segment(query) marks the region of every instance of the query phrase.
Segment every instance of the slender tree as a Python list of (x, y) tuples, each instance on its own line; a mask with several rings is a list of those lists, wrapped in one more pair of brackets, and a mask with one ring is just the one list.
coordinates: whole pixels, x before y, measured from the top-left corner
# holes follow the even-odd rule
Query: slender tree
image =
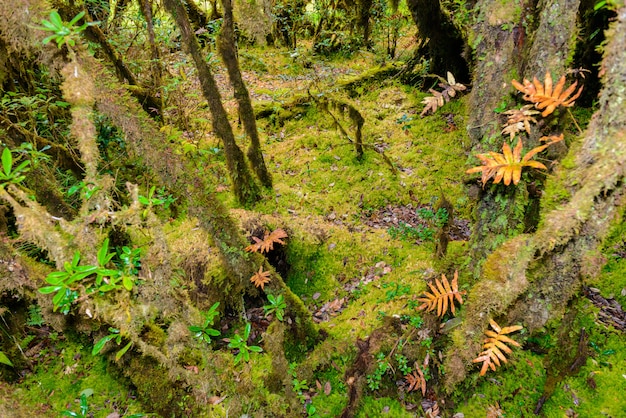
[(261, 148), (256, 121), (249, 93), (242, 77), (236, 51), (236, 46), (234, 34), (233, 9), (231, 0), (222, 0), (223, 12), (223, 21), (218, 44), (218, 48), (228, 72), (230, 81), (234, 89), (234, 95), (237, 101), (239, 108), (239, 116), (241, 120), (245, 131), (250, 140), (250, 145), (247, 151), (247, 156), (251, 164), (253, 170), (263, 186), (270, 188), (272, 187), (272, 178), (265, 164)]
[(193, 59), (198, 72), (203, 94), (208, 103), (212, 116), (212, 122), (214, 131), (223, 142), (228, 170), (233, 186), (233, 190), (239, 203), (243, 205), (248, 205), (260, 200), (259, 190), (246, 164), (244, 154), (236, 143), (232, 128), (228, 120), (228, 116), (221, 100), (221, 96), (211, 71), (202, 54), (201, 49), (194, 35), (183, 3), (178, 0), (164, 0), (165, 7), (173, 17), (181, 33), (183, 42)]

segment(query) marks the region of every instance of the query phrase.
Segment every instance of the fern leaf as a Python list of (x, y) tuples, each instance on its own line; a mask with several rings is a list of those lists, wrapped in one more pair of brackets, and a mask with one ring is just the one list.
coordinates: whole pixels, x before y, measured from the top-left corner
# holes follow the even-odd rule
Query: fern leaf
[(483, 165), (466, 170), (467, 174), (482, 172), (481, 180), (484, 187), (491, 178), (494, 178), (493, 183), (496, 184), (502, 181), (507, 186), (511, 184), (517, 185), (521, 178), (521, 174), (523, 167), (529, 167), (547, 170), (544, 164), (537, 161), (530, 160), (534, 155), (546, 149), (553, 142), (534, 148), (521, 158), (521, 153), (523, 145), (521, 138), (513, 151), (508, 144), (504, 143), (502, 148), (503, 153), (490, 152), (486, 154), (477, 154), (477, 157)]
[(537, 109), (543, 109), (542, 116), (545, 117), (551, 114), (558, 106), (569, 107), (574, 106), (574, 101), (582, 94), (583, 86), (580, 87), (572, 97), (572, 95), (576, 89), (578, 81), (576, 81), (563, 91), (566, 80), (565, 75), (562, 76), (554, 87), (552, 78), (548, 70), (546, 74), (543, 85), (535, 76), (532, 83), (525, 78), (522, 84), (513, 79), (512, 85), (518, 90), (524, 93), (523, 99), (533, 103)]
[(463, 303), (462, 294), (465, 294), (465, 291), (459, 291), (458, 286), (458, 271), (455, 271), (452, 281), (449, 283), (444, 273), (440, 282), (437, 278), (435, 281), (436, 287), (431, 283), (427, 284), (432, 292), (425, 292), (423, 296), (417, 300), (424, 303), (416, 309), (421, 310), (427, 309), (427, 313), (436, 309), (437, 316), (442, 317), (447, 312), (449, 307), (452, 314), (455, 315), (455, 299), (461, 304)]
[(489, 323), (493, 330), (485, 330), (485, 334), (488, 338), (484, 339), (483, 350), (476, 359), (473, 360), (474, 363), (482, 363), (482, 367), (479, 376), (483, 376), (490, 367), (494, 372), (498, 366), (501, 366), (501, 361), (507, 364), (506, 354), (511, 354), (512, 350), (507, 344), (518, 347), (520, 347), (520, 344), (506, 335), (524, 328), (518, 325), (501, 328), (494, 320), (490, 320)]
[(279, 228), (270, 233), (265, 233), (263, 240), (253, 236), (252, 239), (256, 242), (250, 245), (245, 248), (246, 251), (251, 252), (257, 252), (266, 253), (273, 250), (273, 244), (278, 243), (284, 246), (285, 242), (281, 239), (288, 238), (287, 234), (283, 229)]
[(258, 272), (253, 275), (250, 280), (257, 288), (260, 287), (263, 291), (264, 289), (264, 285), (270, 282), (271, 281), (270, 274), (272, 274), (268, 271), (263, 271), (263, 266), (261, 266)]

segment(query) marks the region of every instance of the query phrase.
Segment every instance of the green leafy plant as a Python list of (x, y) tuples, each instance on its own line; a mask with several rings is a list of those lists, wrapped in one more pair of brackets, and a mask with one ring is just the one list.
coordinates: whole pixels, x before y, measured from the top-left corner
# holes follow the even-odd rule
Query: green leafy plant
[(382, 378), (384, 375), (391, 367), (389, 363), (386, 359), (385, 353), (381, 352), (376, 355), (377, 363), (377, 367), (375, 371), (371, 374), (367, 375), (367, 383), (370, 390), (379, 390)]
[[(119, 346), (122, 342), (122, 335), (120, 334), (120, 330), (110, 327), (109, 330), (109, 334), (99, 340), (94, 346), (92, 350), (92, 355), (96, 355), (100, 353), (108, 341), (114, 340)], [(125, 346), (116, 353), (115, 360), (117, 361), (132, 347), (132, 342), (128, 342)]]
[(149, 191), (147, 197), (139, 194), (138, 199), (141, 204), (148, 206), (142, 214), (144, 218), (147, 216), (148, 210), (154, 206), (161, 206), (161, 204), (164, 209), (168, 209), (170, 205), (177, 200), (170, 194), (166, 194), (164, 186), (158, 190), (156, 190), (156, 186), (152, 186)]
[(279, 321), (283, 321), (284, 317), (284, 312), (287, 306), (285, 302), (282, 294), (275, 297), (274, 295), (268, 293), (267, 297), (270, 304), (263, 306), (264, 312), (266, 316), (271, 315), (269, 314), (274, 314)]
[(41, 22), (41, 26), (37, 28), (48, 32), (52, 32), (52, 34), (43, 40), (43, 44), (46, 44), (53, 40), (57, 43), (58, 48), (61, 48), (65, 43), (69, 47), (74, 46), (78, 35), (90, 26), (96, 25), (100, 22), (87, 22), (80, 26), (76, 26), (76, 24), (85, 14), (84, 10), (78, 14), (69, 22), (64, 22), (56, 10), (49, 13), (49, 20), (43, 19)]
[(91, 183), (87, 183), (80, 181), (69, 188), (66, 192), (67, 196), (72, 196), (79, 192), (85, 200), (89, 200), (97, 191), (101, 189), (101, 188)]
[[(130, 292), (134, 285), (134, 278), (117, 269), (110, 269), (106, 266), (116, 254), (108, 251), (110, 239), (106, 238), (97, 254), (98, 265), (79, 265), (81, 257), (80, 252), (76, 251), (71, 262), (64, 262), (64, 270), (50, 273), (45, 280), (50, 286), (39, 287), (39, 292), (43, 294), (56, 293), (53, 299), (53, 311), (58, 310), (64, 314), (68, 314), (72, 304), (79, 296), (79, 290), (81, 283), (87, 294), (97, 291), (103, 293), (124, 288)], [(82, 283), (82, 281), (90, 276), (94, 276), (94, 281)]]
[(79, 412), (75, 412), (68, 410), (61, 412), (61, 416), (85, 418), (88, 417), (89, 407), (87, 402), (87, 398), (93, 394), (93, 389), (86, 389), (81, 392), (80, 397), (80, 401)]
[(385, 302), (389, 302), (395, 299), (404, 295), (408, 295), (411, 291), (410, 285), (405, 285), (398, 282), (394, 282), (390, 283), (383, 283), (381, 288), (388, 289), (385, 294)]
[(53, 298), (53, 311), (59, 311), (64, 314), (68, 314), (72, 304), (78, 297), (78, 290), (75, 283), (95, 273), (98, 267), (90, 265), (82, 266), (78, 265), (81, 257), (79, 251), (76, 251), (71, 262), (64, 262), (64, 271), (58, 271), (50, 273), (45, 279), (47, 283), (51, 285), (39, 288), (39, 293), (46, 294), (56, 293)]
[(118, 252), (118, 256), (120, 261), (121, 266), (124, 272), (130, 275), (137, 275), (141, 266), (140, 255), (141, 257), (141, 248), (136, 248), (132, 249), (124, 245)]
[(214, 324), (214, 318), (220, 314), (217, 310), (220, 302), (215, 302), (207, 312), (203, 313), (204, 321), (202, 325), (193, 325), (188, 328), (194, 335), (194, 337), (201, 341), (204, 341), (211, 344), (211, 337), (216, 337), (220, 335), (219, 331), (210, 327)]
[(30, 161), (28, 160), (21, 162), (17, 167), (13, 168), (13, 156), (11, 151), (6, 146), (2, 153), (1, 159), (2, 167), (2, 171), (0, 171), (0, 187), (3, 187), (8, 184), (18, 184), (26, 178), (23, 174), (29, 170)]
[(0, 364), (4, 364), (13, 367), (13, 365), (9, 358), (8, 358), (4, 352), (0, 351)]
[(410, 373), (411, 373), (412, 369), (411, 367), (408, 363), (408, 359), (403, 355), (397, 352), (394, 356), (395, 359), (398, 364), (398, 368), (402, 375), (406, 375)]
[(448, 211), (444, 208), (440, 208), (435, 211), (429, 208), (420, 208), (416, 210), (416, 214), (422, 219), (428, 223), (435, 227), (440, 228), (446, 224), (448, 220), (449, 216)]
[(40, 326), (44, 324), (44, 320), (41, 311), (41, 307), (33, 304), (28, 307), (28, 317), (26, 323), (29, 326)]
[(238, 364), (242, 360), (248, 362), (250, 358), (250, 352), (255, 352), (259, 353), (263, 351), (261, 347), (257, 346), (248, 346), (247, 343), (251, 330), (251, 323), (246, 323), (243, 337), (236, 333), (233, 338), (229, 342), (228, 347), (239, 351), (235, 357), (235, 364)]

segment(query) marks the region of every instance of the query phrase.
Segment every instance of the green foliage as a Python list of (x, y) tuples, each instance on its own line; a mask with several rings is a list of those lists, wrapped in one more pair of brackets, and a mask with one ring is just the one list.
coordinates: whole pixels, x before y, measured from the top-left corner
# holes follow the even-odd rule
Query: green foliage
[(41, 311), (41, 306), (33, 304), (28, 307), (28, 317), (26, 323), (29, 326), (40, 326), (44, 324), (44, 320)]
[(1, 159), (2, 167), (2, 171), (0, 171), (0, 187), (4, 187), (8, 184), (18, 184), (26, 178), (23, 174), (29, 170), (30, 161), (28, 160), (21, 162), (17, 167), (13, 168), (13, 158), (11, 150), (5, 147), (2, 153)]
[(102, 189), (98, 186), (96, 186), (92, 183), (87, 183), (80, 181), (69, 188), (66, 192), (67, 196), (72, 196), (79, 192), (81, 192), (82, 199), (89, 200), (98, 190)]
[(208, 311), (203, 313), (204, 321), (202, 325), (195, 325), (188, 328), (194, 335), (194, 337), (201, 341), (211, 344), (211, 337), (216, 337), (220, 335), (219, 331), (210, 327), (214, 324), (214, 318), (220, 314), (217, 310), (220, 302), (215, 302)]
[(80, 393), (80, 405), (79, 412), (75, 412), (68, 410), (63, 411), (61, 414), (62, 416), (73, 417), (87, 418), (88, 416), (89, 407), (87, 402), (87, 398), (93, 394), (93, 389), (86, 389)]
[(391, 367), (391, 366), (387, 360), (385, 355), (382, 351), (376, 355), (377, 367), (372, 374), (367, 375), (367, 383), (370, 390), (379, 390), (382, 378), (387, 372)]
[(284, 312), (287, 306), (285, 302), (282, 294), (275, 297), (275, 296), (271, 294), (267, 294), (267, 298), (270, 303), (269, 305), (264, 305), (263, 307), (265, 315), (267, 316), (273, 313), (279, 321), (283, 321), (284, 316)]
[(238, 350), (238, 352), (235, 357), (235, 364), (237, 364), (242, 360), (248, 362), (250, 358), (250, 352), (255, 352), (259, 353), (263, 351), (261, 347), (257, 346), (248, 346), (247, 343), (251, 330), (251, 324), (247, 321), (245, 328), (243, 337), (236, 333), (233, 338), (230, 339), (228, 346), (230, 348)]
[(141, 266), (140, 255), (141, 257), (141, 248), (136, 248), (132, 249), (124, 245), (118, 252), (118, 256), (120, 261), (121, 266), (124, 272), (129, 275), (137, 275)]
[[(109, 327), (109, 334), (99, 340), (94, 346), (92, 350), (92, 355), (96, 355), (100, 353), (108, 341), (114, 340), (119, 346), (122, 341), (122, 336), (119, 329)], [(129, 342), (121, 349), (116, 353), (115, 360), (117, 361), (132, 347), (132, 342)]]
[(398, 282), (393, 282), (391, 283), (383, 283), (381, 288), (388, 289), (385, 294), (384, 302), (389, 302), (393, 300), (402, 296), (407, 295), (411, 293), (411, 285), (401, 284)]
[(96, 25), (100, 22), (87, 22), (80, 26), (76, 26), (76, 24), (85, 14), (84, 10), (78, 14), (69, 22), (63, 22), (57, 11), (52, 11), (49, 15), (49, 20), (44, 19), (40, 22), (42, 26), (37, 28), (46, 31), (53, 33), (42, 41), (44, 45), (53, 40), (57, 43), (58, 48), (60, 48), (65, 44), (69, 47), (74, 46), (78, 35), (90, 26)]
[(9, 358), (8, 358), (4, 352), (0, 351), (0, 364), (4, 364), (13, 367), (13, 365)]
[[(422, 327), (424, 323), (423, 319), (418, 315), (402, 315), (401, 318), (402, 321), (405, 322), (418, 329)], [(411, 309), (413, 309), (417, 308), (417, 303), (413, 303), (412, 306), (407, 306)], [(415, 301), (411, 301), (409, 302), (413, 302)]]
[(448, 214), (445, 208), (439, 208), (436, 212), (428, 208), (420, 208), (415, 211), (417, 215), (420, 219), (420, 223), (415, 226), (402, 222), (400, 222), (398, 226), (393, 226), (388, 229), (389, 235), (393, 238), (408, 241), (433, 241), (436, 228), (440, 228), (446, 224), (448, 220)]
[[(45, 280), (50, 286), (39, 287), (39, 292), (43, 294), (56, 293), (53, 298), (53, 311), (58, 310), (65, 315), (69, 313), (72, 304), (79, 296), (79, 291), (82, 286), (86, 294), (97, 292), (104, 293), (124, 288), (130, 292), (135, 284), (133, 277), (120, 270), (107, 268), (106, 266), (116, 254), (108, 252), (109, 239), (106, 238), (97, 254), (98, 265), (79, 265), (81, 257), (80, 251), (76, 251), (71, 262), (64, 262), (64, 270), (50, 273)], [(82, 282), (89, 277), (93, 278), (93, 282)]]
[(408, 363), (408, 359), (403, 355), (399, 353), (394, 354), (394, 358), (398, 364), (398, 369), (402, 375), (406, 375), (412, 372), (412, 368)]
[(164, 187), (163, 187), (156, 191), (156, 186), (152, 186), (149, 191), (147, 197), (139, 194), (138, 199), (140, 203), (147, 206), (142, 215), (145, 219), (149, 210), (154, 206), (161, 206), (165, 209), (168, 209), (170, 205), (176, 201), (176, 198), (171, 195), (166, 193)]

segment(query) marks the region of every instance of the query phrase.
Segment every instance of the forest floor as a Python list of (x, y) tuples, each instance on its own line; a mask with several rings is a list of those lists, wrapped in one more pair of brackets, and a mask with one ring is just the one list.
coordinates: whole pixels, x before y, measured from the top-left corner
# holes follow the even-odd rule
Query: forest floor
[[(249, 210), (235, 209), (217, 139), (207, 132), (209, 118), (200, 98), (191, 66), (183, 65), (182, 93), (173, 99), (170, 120), (190, 127), (181, 138), (191, 149), (213, 154), (211, 171), (219, 180), (217, 191), (249, 236), (256, 228), (282, 228), (290, 235), (280, 255), (286, 284), (302, 299), (327, 337), (309, 353), (292, 353), (294, 379), (302, 383), (298, 392), (303, 405), (312, 403), (320, 417), (338, 416), (345, 407), (351, 378), (361, 373), (367, 381), (356, 417), (421, 417), (438, 406), (443, 417), (461, 413), (466, 417), (530, 416), (547, 392), (541, 413), (547, 417), (620, 417), (626, 409), (626, 349), (621, 308), (626, 302), (626, 246), (624, 226), (616, 226), (603, 255), (606, 262), (602, 275), (589, 284), (588, 296), (573, 300), (576, 313), (570, 320), (571, 330), (585, 329), (584, 362), (569, 371), (570, 363), (557, 368), (550, 356), (558, 329), (548, 326), (537, 335), (513, 335), (522, 345), (502, 368), (479, 378), (479, 365), (456, 392), (446, 395), (439, 386), (444, 372), (441, 347), (456, 320), (449, 314), (440, 326), (435, 316), (416, 310), (427, 283), (445, 274), (450, 280), (457, 270), (460, 290), (474, 284), (464, 271), (474, 198), (468, 194), (466, 169), (472, 165), (466, 128), (466, 99), (452, 100), (432, 116), (420, 117), (425, 93), (394, 78), (370, 81), (365, 77), (349, 92), (340, 86), (376, 69), (381, 63), (368, 51), (327, 59), (275, 49), (242, 47), (240, 59), (255, 108), (275, 108), (272, 116), (259, 120), (264, 153), (274, 181), (274, 191)], [(19, 345), (32, 366), (20, 372), (16, 384), (0, 383), (0, 416), (57, 416), (65, 411), (79, 411), (81, 393), (87, 393), (88, 416), (111, 418), (139, 413), (148, 409), (137, 400), (132, 388), (101, 356), (92, 356), (90, 342), (76, 335), (59, 335), (39, 321), (33, 309)], [(313, 104), (290, 107), (295, 96), (309, 94), (349, 103), (364, 116), (363, 140), (366, 145), (364, 157), (359, 161), (352, 144), (338, 131), (330, 115)], [(436, 207), (444, 196), (454, 207), (447, 256), (435, 260), (435, 239), (441, 220)], [(350, 370), (363, 348), (356, 343), (392, 327), (378, 344), (370, 344), (367, 370)], [(427, 372), (426, 397), (404, 377), (421, 365)], [(354, 137), (351, 121), (345, 114), (330, 110), (350, 135)], [(430, 365), (406, 364), (418, 352), (427, 354)], [(223, 90), (232, 120), (236, 120), (236, 106), (227, 88)], [(262, 312), (249, 311), (248, 316), (262, 333)], [(216, 72), (220, 86), (228, 86), (224, 71)], [(319, 359), (315, 371), (303, 366), (311, 359)], [(212, 400), (227, 411), (228, 399)], [(251, 368), (263, 365), (252, 357)]]

